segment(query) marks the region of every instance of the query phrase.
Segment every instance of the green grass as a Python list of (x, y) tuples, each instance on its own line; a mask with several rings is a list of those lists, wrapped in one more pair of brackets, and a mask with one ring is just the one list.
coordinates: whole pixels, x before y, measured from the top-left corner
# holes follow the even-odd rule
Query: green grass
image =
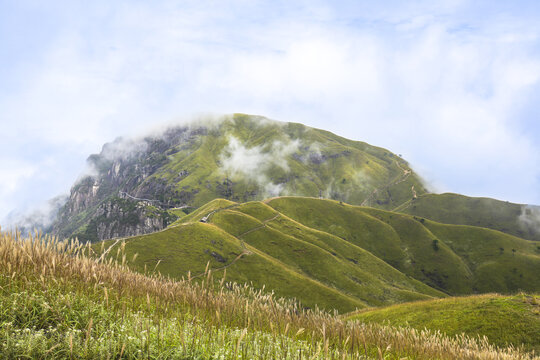
[[(409, 216), (372, 209), (364, 209), (367, 213), (390, 225), (398, 233), (400, 240), (400, 244), (410, 262), (404, 266), (403, 271), (424, 283), (452, 294), (464, 294), (471, 293), (472, 274), (462, 259), (449, 248), (442, 239), (438, 238), (433, 234), (420, 222)], [(433, 246), (436, 239), (438, 246)]]
[(200, 207), (194, 211), (183, 217), (174, 222), (171, 226), (175, 226), (179, 224), (199, 221), (205, 216), (209, 214), (214, 211), (225, 208), (231, 207), (237, 204), (229, 200), (221, 199), (215, 199), (204, 205)]
[[(377, 305), (405, 301), (413, 296), (418, 299), (430, 297), (443, 295), (409, 279), (377, 258), (360, 248), (356, 248), (330, 235), (318, 232), (310, 231), (306, 227), (295, 233), (288, 231), (294, 224), (286, 219), (276, 219), (264, 226), (241, 237), (246, 243), (276, 259), (298, 272), (323, 283), (343, 293), (361, 300), (371, 305)], [(229, 210), (219, 213), (220, 217), (216, 216), (213, 220), (218, 226), (233, 224), (236, 229), (246, 216), (234, 214)], [(244, 232), (250, 228), (258, 228), (259, 224), (255, 223), (240, 231)]]
[(437, 222), (449, 224), (469, 225), (489, 228), (503, 232), (522, 238), (532, 240), (540, 240), (540, 232), (534, 230), (534, 228), (528, 228), (518, 221), (518, 217), (522, 214), (522, 209), (523, 205), (506, 202), (488, 198), (476, 198), (450, 193), (443, 194), (424, 194), (418, 197), (418, 199), (405, 203), (396, 209), (395, 211), (401, 212), (429, 219)]
[[(445, 296), (445, 294), (408, 276), (361, 247), (329, 233), (310, 228), (276, 211), (262, 202), (235, 204), (225, 200), (215, 200), (179, 220), (177, 224), (162, 232), (125, 239), (125, 250), (129, 260), (138, 254), (131, 266), (138, 271), (156, 271), (178, 279), (203, 273), (207, 265), (218, 277), (226, 270), (228, 281), (247, 282), (258, 288), (265, 287), (280, 296), (299, 299), (304, 306), (312, 307), (317, 306), (329, 310), (350, 311), (354, 309)], [(104, 243), (106, 248), (115, 242), (111, 240)], [(209, 223), (197, 222), (207, 216)], [(96, 244), (93, 248), (98, 249), (102, 245)]]
[[(169, 182), (174, 180), (172, 175), (187, 169), (190, 174), (174, 184), (178, 190), (198, 189), (193, 204), (198, 207), (215, 198), (224, 197), (223, 181), (228, 177), (232, 182), (230, 200), (241, 202), (264, 199), (268, 195), (258, 182), (241, 173), (225, 174), (219, 167), (230, 137), (236, 138), (248, 149), (259, 148), (262, 155), (272, 152), (272, 143), (279, 142), (287, 144), (297, 140), (301, 146), (294, 150), (295, 157), (290, 154), (280, 161), (284, 166), (272, 166), (260, 169), (261, 175), (266, 177), (268, 182), (284, 184), (283, 192), (311, 196), (318, 196), (321, 189), (323, 196), (359, 204), (376, 188), (385, 189), (397, 177), (403, 173), (402, 169), (409, 169), (406, 162), (387, 150), (340, 137), (328, 132), (298, 124), (277, 122), (265, 118), (235, 113), (232, 117), (226, 118), (205, 135), (197, 138), (193, 145), (184, 151), (177, 152), (164, 167), (152, 176), (162, 178)], [(401, 191), (392, 184), (393, 193), (388, 195), (382, 190), (373, 205), (385, 208), (391, 208), (406, 201), (412, 197), (410, 190)], [(409, 189), (414, 184), (420, 193), (424, 192), (417, 176), (413, 174), (404, 181), (402, 186)], [(323, 158), (322, 162), (313, 161), (313, 154), (320, 154)]]
[[(139, 271), (156, 271), (178, 279), (203, 273), (207, 265), (219, 276), (226, 270), (228, 279), (239, 282), (247, 282), (258, 288), (266, 287), (281, 296), (298, 299), (306, 306), (347, 311), (368, 306), (378, 306), (443, 296), (487, 292), (539, 291), (540, 285), (537, 275), (540, 261), (533, 243), (488, 229), (441, 224), (407, 215), (369, 208), (352, 206), (336, 201), (296, 197), (283, 197), (264, 202), (234, 203), (226, 200), (218, 199), (183, 217), (167, 230), (152, 234), (127, 239), (125, 248), (128, 258), (138, 255), (131, 265)], [(208, 224), (198, 222), (203, 216), (208, 218)]]
[(540, 289), (540, 280), (537, 275), (540, 271), (540, 255), (537, 250), (537, 242), (522, 239), (489, 229), (467, 226), (438, 224), (423, 218), (365, 207), (351, 206), (334, 201), (295, 197), (283, 197), (270, 200), (268, 204), (277, 211), (309, 227), (335, 235), (370, 252), (400, 271), (437, 289), (453, 295), (481, 292), (494, 292), (511, 293), (521, 290), (534, 292)]
[(490, 342), (503, 347), (512, 344), (517, 347), (521, 345), (528, 351), (540, 352), (540, 296), (523, 294), (512, 296), (507, 296), (491, 294), (476, 296), (458, 297), (401, 304), (382, 308), (365, 310), (353, 315), (346, 315), (347, 318), (366, 322), (387, 323), (396, 326), (409, 326), (421, 330), (425, 328), (435, 331), (439, 330), (450, 336), (455, 336), (463, 333), (469, 336), (486, 336)]
[(475, 274), (473, 286), (473, 291), (484, 292), (494, 291), (506, 293), (520, 291), (537, 291), (540, 287), (540, 277), (536, 274), (540, 272), (539, 256), (537, 251), (537, 242), (525, 240), (493, 230), (469, 226), (445, 225), (426, 220), (424, 224), (431, 232), (446, 243), (457, 255), (461, 257), (471, 271)]
[[(336, 201), (297, 197), (282, 197), (263, 202), (234, 203), (226, 200), (217, 199), (178, 220), (176, 224), (161, 232), (125, 239), (125, 249), (128, 260), (138, 254), (131, 266), (141, 272), (158, 271), (163, 274), (178, 279), (197, 276), (209, 267), (219, 279), (226, 270), (227, 279), (274, 291), (280, 296), (299, 299), (306, 307), (318, 306), (326, 309), (337, 309), (341, 312), (369, 306), (380, 306), (444, 296), (490, 292), (514, 293), (520, 290), (534, 292), (540, 289), (538, 274), (540, 262), (534, 243), (492, 230), (468, 226), (446, 225), (412, 216), (364, 207), (352, 206)], [(202, 218), (207, 218), (208, 223), (198, 222)], [(100, 243), (93, 247), (99, 249)]]
[[(292, 334), (288, 336), (251, 328), (247, 331), (240, 327), (224, 326), (216, 319), (206, 318), (189, 306), (179, 303), (171, 307), (154, 296), (148, 297), (117, 291), (115, 287), (99, 286), (88, 286), (74, 279), (68, 282), (58, 282), (51, 278), (42, 281), (32, 277), (24, 279), (0, 274), (0, 352), (3, 359), (176, 359), (231, 359), (270, 358), (298, 359), (297, 354), (301, 353), (321, 359), (326, 357), (323, 352), (316, 355), (317, 345), (312, 341), (305, 341)], [(336, 353), (331, 348), (328, 354)]]
[[(257, 288), (264, 288), (275, 291), (278, 296), (301, 299), (304, 306), (313, 307), (318, 306), (327, 309), (337, 309), (341, 311), (349, 311), (367, 306), (361, 300), (342, 293), (286, 265), (282, 262), (253, 247), (243, 248), (239, 240), (215, 225), (196, 222), (180, 225), (160, 232), (126, 239), (124, 249), (128, 260), (134, 259), (129, 266), (140, 272), (151, 273), (155, 271), (177, 279), (188, 278), (188, 272), (194, 277), (204, 274), (207, 264), (218, 282), (224, 274), (226, 266), (226, 280), (242, 283), (250, 283)], [(121, 245), (119, 244), (109, 253), (114, 256)], [(105, 242), (105, 249), (114, 244), (113, 240)], [(93, 247), (97, 250), (102, 245), (97, 244)]]

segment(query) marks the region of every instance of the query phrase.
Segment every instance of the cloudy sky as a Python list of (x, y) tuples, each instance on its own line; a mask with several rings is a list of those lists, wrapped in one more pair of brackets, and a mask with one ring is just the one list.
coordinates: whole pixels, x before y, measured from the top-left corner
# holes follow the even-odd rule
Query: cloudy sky
[(0, 219), (13, 210), (36, 206), (56, 195), (67, 192), (82, 170), (89, 154), (99, 152), (103, 143), (122, 135), (128, 136), (140, 133), (161, 123), (188, 118), (194, 114), (243, 112), (263, 115), (278, 120), (300, 122), (387, 148), (402, 155), (438, 192), (451, 191), (473, 196), (487, 196), (516, 202), (540, 204), (540, 3), (536, 1), (200, 1), (50, 1), (0, 0)]

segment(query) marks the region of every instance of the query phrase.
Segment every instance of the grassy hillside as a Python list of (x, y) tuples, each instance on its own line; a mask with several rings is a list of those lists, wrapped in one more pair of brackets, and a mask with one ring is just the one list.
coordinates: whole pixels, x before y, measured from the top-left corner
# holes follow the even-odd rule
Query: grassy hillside
[[(297, 271), (372, 305), (406, 301), (406, 299), (419, 299), (427, 296), (442, 296), (443, 294), (405, 276), (387, 264), (363, 249), (355, 246), (332, 235), (310, 229), (287, 218), (278, 214), (261, 223), (248, 215), (241, 213), (241, 209), (231, 209), (220, 212), (213, 217), (212, 222), (241, 238), (246, 244), (262, 251)], [(252, 204), (250, 212), (254, 205), (266, 207), (263, 203)]]
[(463, 333), (469, 336), (486, 336), (490, 342), (499, 346), (507, 346), (511, 344), (517, 346), (521, 345), (529, 351), (540, 352), (540, 297), (536, 295), (530, 295), (522, 294), (514, 296), (507, 296), (492, 294), (485, 295), (439, 299), (402, 304), (376, 309), (370, 309), (346, 316), (349, 319), (382, 324), (384, 323), (396, 326), (409, 326), (421, 330), (425, 328), (435, 331), (440, 331), (450, 336), (455, 336)]
[(478, 226), (493, 229), (526, 239), (540, 241), (540, 219), (536, 217), (537, 207), (526, 208), (526, 206), (488, 198), (476, 198), (450, 193), (443, 194), (422, 194), (416, 199), (406, 202), (393, 211), (401, 212), (425, 218), (442, 223)]
[[(262, 202), (253, 202), (235, 205), (228, 201), (214, 200), (198, 210), (180, 219), (177, 224), (161, 232), (129, 238), (122, 241), (128, 259), (135, 257), (131, 267), (139, 271), (157, 271), (175, 278), (197, 277), (208, 267), (218, 279), (226, 272), (226, 279), (242, 283), (248, 282), (257, 288), (265, 287), (280, 296), (299, 299), (304, 306), (312, 307), (317, 306), (330, 310), (350, 311), (357, 308), (444, 296), (444, 294), (404, 275), (367, 251), (330, 234), (308, 228), (280, 214)], [(121, 243), (116, 240), (110, 240), (93, 247), (106, 249), (113, 245), (110, 255), (114, 256)], [(208, 218), (208, 223), (198, 222), (202, 218)]]
[(164, 277), (143, 275), (131, 271), (121, 264), (89, 257), (89, 248), (74, 242), (60, 242), (47, 238), (21, 238), (12, 234), (0, 233), (0, 351), (2, 358), (77, 359), (293, 359), (439, 359), (532, 359), (531, 355), (512, 348), (499, 349), (486, 342), (466, 337), (452, 339), (435, 332), (400, 329), (384, 325), (349, 322), (327, 313), (299, 308), (294, 302), (276, 299), (271, 295), (229, 283), (214, 287), (209, 272), (204, 276), (210, 280), (201, 284), (188, 281), (173, 281)]
[(369, 306), (380, 306), (454, 295), (493, 292), (512, 293), (521, 290), (533, 292), (539, 290), (540, 255), (535, 243), (485, 228), (441, 224), (412, 216), (364, 207), (353, 206), (337, 201), (297, 197), (280, 197), (261, 202), (236, 203), (221, 199), (216, 199), (180, 219), (166, 230), (151, 234), (95, 244), (95, 249), (112, 247), (110, 257), (123, 245), (129, 260), (137, 254), (131, 264), (132, 268), (142, 272), (155, 271), (177, 279), (191, 277), (198, 278), (208, 266), (218, 280), (226, 272), (227, 280), (250, 283), (255, 287), (276, 291), (277, 295), (300, 300), (304, 306), (348, 311)]
[(540, 284), (540, 262), (540, 250), (537, 242), (523, 240), (519, 238), (492, 230), (469, 226), (445, 225), (425, 220), (424, 225), (439, 239), (443, 239), (444, 243), (452, 249), (475, 275), (473, 286), (474, 292), (485, 292), (494, 291), (507, 293), (521, 290), (530, 291), (538, 291)]
[[(294, 123), (281, 123), (261, 117), (240, 114), (236, 114), (210, 126), (201, 125), (209, 131), (196, 137), (192, 146), (181, 145), (175, 153), (169, 157), (169, 161), (146, 181), (163, 181), (174, 186), (179, 191), (196, 191), (192, 204), (199, 206), (215, 198), (226, 197), (231, 200), (245, 202), (283, 193), (291, 193), (307, 196), (322, 196), (358, 204), (367, 201), (374, 206), (393, 208), (412, 198), (411, 186), (415, 185), (420, 194), (426, 191), (403, 159), (388, 151), (362, 142), (345, 139), (329, 132)], [(182, 171), (187, 171), (187, 175), (180, 179), (175, 176)], [(240, 160), (243, 164), (233, 163)]]
[(270, 200), (268, 204), (277, 211), (309, 227), (335, 235), (367, 250), (400, 271), (448, 294), (469, 294), (477, 292), (509, 292), (521, 290), (534, 292), (540, 290), (540, 253), (536, 242), (525, 240), (496, 231), (477, 227), (439, 224), (417, 217), (365, 207), (352, 206), (334, 201), (295, 197), (283, 197)]
[[(205, 271), (207, 264), (212, 271), (216, 280), (220, 280), (223, 276), (226, 268), (226, 280), (252, 284), (259, 289), (264, 287), (274, 290), (278, 296), (302, 299), (304, 306), (314, 307), (316, 304), (327, 309), (335, 308), (344, 311), (349, 311), (367, 306), (360, 299), (349, 296), (295, 270), (256, 248), (242, 246), (239, 240), (214, 225), (199, 223), (184, 224), (156, 233), (125, 239), (125, 254), (129, 260), (138, 255), (131, 263), (131, 268), (141, 272), (156, 271), (177, 279), (188, 278), (188, 272), (192, 278), (205, 279)], [(109, 241), (104, 244), (107, 249), (113, 242)]]

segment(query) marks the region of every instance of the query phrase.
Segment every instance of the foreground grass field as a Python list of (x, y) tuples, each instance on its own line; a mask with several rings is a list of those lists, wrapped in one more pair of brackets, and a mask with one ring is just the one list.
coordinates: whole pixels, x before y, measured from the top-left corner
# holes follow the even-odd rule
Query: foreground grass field
[(354, 321), (346, 321), (326, 312), (301, 309), (293, 301), (277, 300), (271, 295), (243, 286), (223, 282), (216, 288), (208, 271), (203, 282), (178, 281), (132, 272), (125, 265), (127, 258), (120, 251), (117, 263), (111, 258), (105, 261), (86, 256), (91, 250), (74, 242), (57, 242), (47, 238), (23, 238), (3, 233), (0, 237), (0, 352), (3, 358), (80, 359), (169, 359), (371, 359), (530, 359), (534, 356), (513, 348), (498, 349), (487, 342), (466, 337), (448, 338), (439, 333), (374, 324), (367, 325)]
[(420, 330), (426, 328), (434, 331), (439, 330), (448, 335), (455, 336), (463, 333), (473, 337), (479, 334), (486, 336), (491, 343), (501, 346), (507, 346), (511, 344), (521, 344), (526, 350), (540, 352), (540, 296), (523, 294), (512, 296), (507, 296), (495, 294), (486, 294), (477, 296), (459, 297), (422, 301), (360, 311), (356, 314), (346, 315), (346, 319), (351, 319), (382, 324), (390, 324), (396, 326), (409, 326)]

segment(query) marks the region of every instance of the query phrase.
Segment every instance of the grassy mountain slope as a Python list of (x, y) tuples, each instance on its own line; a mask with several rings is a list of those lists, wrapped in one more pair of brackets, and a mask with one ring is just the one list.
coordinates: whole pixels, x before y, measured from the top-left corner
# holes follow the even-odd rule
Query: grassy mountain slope
[[(163, 208), (186, 206), (197, 208), (216, 198), (224, 198), (237, 202), (261, 200), (267, 197), (288, 194), (329, 198), (387, 209), (395, 208), (413, 197), (413, 190), (420, 195), (426, 191), (405, 160), (387, 150), (361, 142), (346, 139), (329, 132), (294, 123), (283, 123), (256, 116), (235, 114), (215, 120), (209, 120), (169, 129), (161, 134), (153, 135), (140, 140), (119, 140), (105, 145), (101, 153), (90, 156), (89, 163), (95, 170), (95, 174), (80, 180), (72, 189), (69, 201), (60, 213), (54, 228), (55, 234), (65, 237), (76, 235), (80, 238), (92, 241), (106, 238), (112, 234), (119, 236), (155, 231), (156, 226), (166, 226), (173, 221), (161, 213), (152, 216), (161, 220), (145, 228), (130, 227), (120, 228), (117, 219), (144, 217), (149, 206)], [(142, 209), (116, 204), (120, 202), (145, 202)]]
[(401, 304), (382, 308), (364, 310), (352, 315), (347, 315), (348, 319), (358, 320), (363, 322), (388, 323), (395, 326), (409, 326), (421, 330), (426, 328), (434, 331), (438, 330), (450, 336), (459, 335), (463, 333), (470, 336), (486, 336), (490, 342), (503, 347), (512, 344), (516, 346), (522, 345), (529, 351), (533, 350), (540, 351), (540, 299), (538, 295), (527, 295), (507, 296), (492, 294), (485, 295), (440, 299)]
[[(322, 308), (349, 311), (356, 308), (444, 296), (444, 294), (406, 276), (363, 249), (330, 234), (310, 229), (282, 215), (263, 203), (259, 202), (232, 205), (229, 201), (215, 200), (181, 219), (178, 223), (161, 232), (125, 239), (125, 249), (128, 259), (138, 254), (133, 263), (134, 268), (140, 271), (157, 271), (176, 278), (187, 277), (190, 270), (193, 277), (203, 273), (208, 263), (217, 278), (221, 277), (226, 267), (226, 279), (239, 282), (251, 282), (255, 287), (273, 289), (279, 296), (299, 298), (305, 306), (312, 307), (316, 304)], [(106, 249), (119, 241), (109, 239), (102, 246)], [(202, 217), (208, 217), (208, 223), (198, 222)]]
[[(536, 242), (521, 239), (499, 232), (484, 228), (439, 224), (417, 217), (370, 208), (347, 205), (334, 201), (295, 197), (281, 197), (269, 201), (268, 205), (285, 215), (309, 227), (330, 233), (364, 248), (402, 272), (449, 294), (466, 294), (491, 291), (506, 292), (520, 289), (526, 291), (538, 291), (540, 286), (537, 274), (540, 272), (540, 254)], [(502, 255), (500, 248), (506, 249)]]
[[(227, 210), (217, 213), (211, 220), (218, 226), (228, 229), (248, 244), (268, 254), (300, 272), (318, 280), (345, 293), (359, 298), (369, 304), (382, 304), (390, 302), (402, 302), (409, 298), (422, 298), (421, 293), (437, 296), (443, 295), (420, 283), (408, 278), (368, 252), (328, 234), (314, 231), (293, 222), (282, 216), (273, 217), (263, 224), (244, 214), (231, 210)], [(300, 228), (296, 232), (290, 231), (293, 227)]]
[[(334, 308), (344, 311), (365, 307), (365, 303), (356, 298), (348, 296), (290, 268), (278, 260), (254, 248), (243, 248), (239, 240), (214, 225), (199, 223), (187, 223), (157, 233), (128, 238), (125, 243), (125, 254), (131, 260), (136, 253), (137, 255), (131, 266), (141, 272), (158, 271), (162, 274), (178, 279), (187, 278), (190, 272), (192, 278), (204, 279), (207, 263), (212, 271), (216, 279), (221, 279), (226, 268), (226, 280), (242, 283), (252, 283), (255, 287), (275, 290), (277, 295), (283, 297), (296, 297), (305, 301), (303, 305), (313, 307), (317, 304), (328, 309)], [(112, 241), (107, 241), (104, 247), (108, 248)]]
[(488, 198), (476, 198), (450, 193), (444, 194), (423, 194), (399, 206), (394, 211), (401, 212), (425, 218), (442, 223), (450, 224), (469, 225), (489, 228), (522, 238), (540, 241), (540, 229), (536, 213), (540, 211), (535, 207), (511, 203)]
[[(450, 295), (490, 292), (538, 291), (540, 287), (537, 275), (540, 268), (540, 257), (533, 242), (484, 228), (441, 224), (407, 215), (369, 208), (349, 205), (337, 201), (298, 197), (281, 197), (262, 202), (234, 203), (228, 200), (216, 199), (180, 219), (165, 231), (125, 239), (128, 258), (138, 253), (133, 265), (139, 271), (156, 269), (163, 274), (178, 278), (187, 277), (188, 271), (194, 276), (203, 273), (207, 265), (220, 278), (226, 267), (227, 279), (242, 282), (252, 282), (255, 287), (275, 290), (279, 296), (298, 298), (306, 306), (312, 307), (316, 304), (327, 309), (335, 308), (341, 311), (368, 306), (378, 306)], [(105, 246), (121, 242), (109, 240)], [(499, 255), (501, 246), (507, 250)]]
[(443, 239), (445, 244), (451, 248), (467, 265), (475, 275), (473, 291), (486, 292), (495, 290), (499, 292), (514, 292), (520, 290), (533, 291), (540, 288), (540, 266), (539, 262), (540, 252), (537, 242), (525, 240), (492, 230), (469, 226), (457, 225), (445, 225), (426, 220), (423, 224), (439, 239)]

